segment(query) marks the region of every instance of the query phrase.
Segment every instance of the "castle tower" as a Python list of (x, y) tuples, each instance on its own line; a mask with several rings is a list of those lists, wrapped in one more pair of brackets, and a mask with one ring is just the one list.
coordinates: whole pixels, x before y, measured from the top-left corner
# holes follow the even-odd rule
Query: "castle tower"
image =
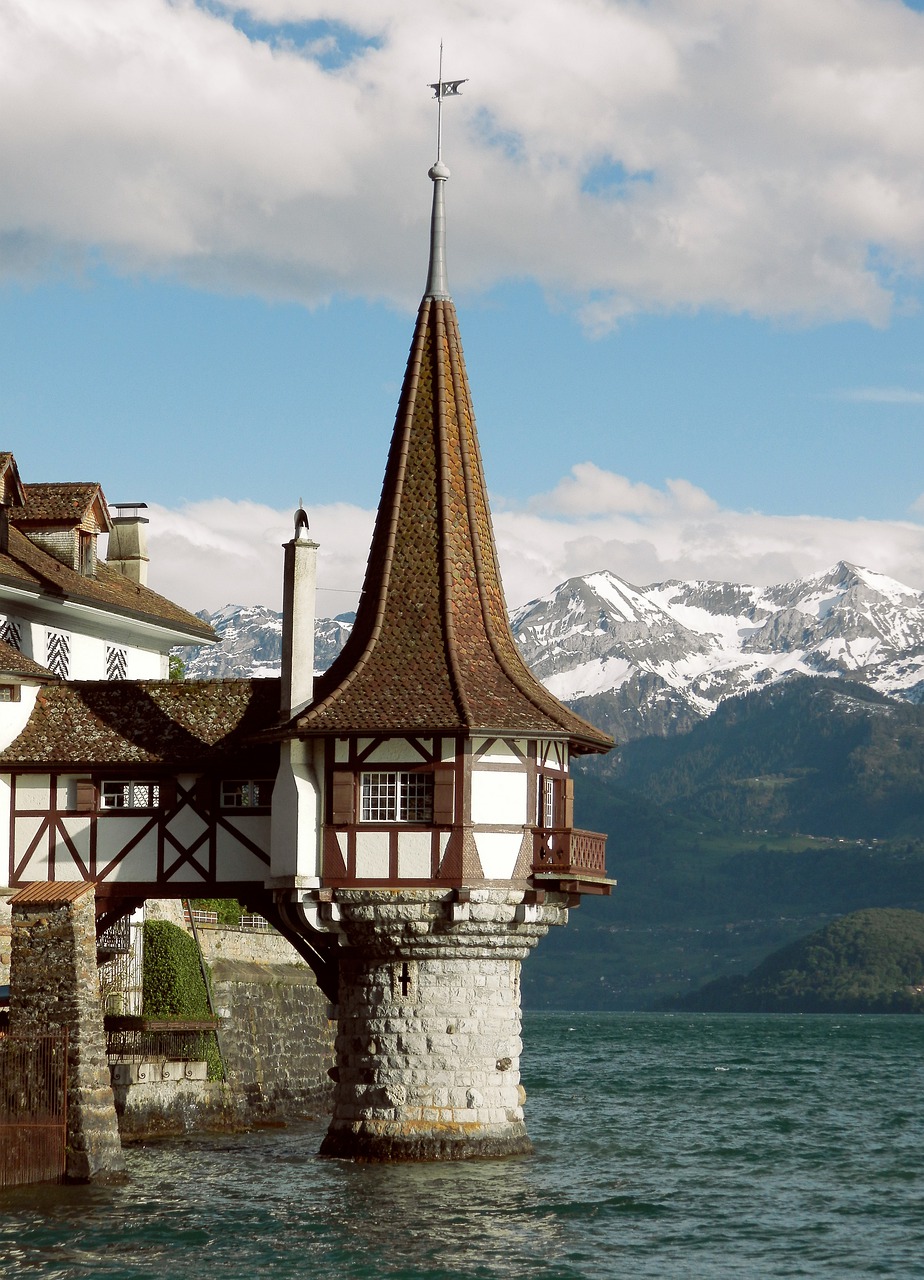
[(521, 962), (551, 926), (563, 923), (583, 892), (608, 893), (602, 836), (573, 829), (570, 757), (610, 749), (612, 740), (562, 705), (534, 678), (520, 657), (509, 628), (457, 319), (446, 281), (444, 190), (450, 173), (439, 158), (429, 172), (433, 185), (429, 275), (412, 339), (360, 603), (351, 637), (333, 666), (315, 681), (311, 703), (289, 722), (285, 735), (300, 746), (300, 786), (279, 794), (303, 797), (300, 812), (286, 814), (288, 854), (274, 844), (273, 881), (283, 916), (304, 928), (340, 967), (335, 1110), (321, 1153), (364, 1159), (434, 1159), (506, 1155), (529, 1151), (519, 1082)]

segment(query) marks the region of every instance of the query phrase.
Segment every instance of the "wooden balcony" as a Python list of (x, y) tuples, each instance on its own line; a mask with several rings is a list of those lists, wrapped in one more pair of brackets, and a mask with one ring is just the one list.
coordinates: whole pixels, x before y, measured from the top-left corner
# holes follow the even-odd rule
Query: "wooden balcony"
[(606, 834), (573, 829), (534, 828), (533, 874), (552, 875), (566, 879), (583, 879), (587, 877), (595, 881), (606, 880)]

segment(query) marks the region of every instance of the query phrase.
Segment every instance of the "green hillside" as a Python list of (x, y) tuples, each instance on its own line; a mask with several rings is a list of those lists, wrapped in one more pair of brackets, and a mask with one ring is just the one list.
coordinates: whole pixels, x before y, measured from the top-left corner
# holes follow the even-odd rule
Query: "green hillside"
[(708, 721), (673, 739), (640, 740), (626, 745), (615, 768), (586, 767), (576, 778), (576, 818), (583, 828), (608, 832), (608, 872), (620, 881), (611, 899), (586, 899), (565, 930), (553, 930), (524, 967), (524, 1002), (534, 1008), (647, 1008), (666, 996), (693, 990), (714, 978), (747, 971), (773, 951), (829, 923), (835, 917), (869, 907), (924, 909), (924, 707), (891, 702), (863, 687), (827, 680), (799, 679), (724, 704)]
[(924, 1013), (924, 914), (916, 911), (871, 909), (853, 913), (770, 955), (746, 976), (721, 978), (675, 1003), (673, 1007), (700, 1011), (761, 1012)]

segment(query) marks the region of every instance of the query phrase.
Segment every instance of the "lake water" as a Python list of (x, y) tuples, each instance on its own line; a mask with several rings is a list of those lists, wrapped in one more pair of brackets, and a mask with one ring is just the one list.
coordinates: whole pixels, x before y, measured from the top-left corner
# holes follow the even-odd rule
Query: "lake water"
[(252, 1279), (402, 1277), (428, 1280), (515, 1278), (640, 1278), (924, 1276), (924, 1018), (581, 1014), (534, 1014), (525, 1017), (523, 1075), (535, 1155), (521, 1160), (429, 1166), (364, 1166), (316, 1159), (323, 1124), (130, 1149), (130, 1183), (118, 1188), (33, 1187), (0, 1196), (0, 1260), (3, 1277)]

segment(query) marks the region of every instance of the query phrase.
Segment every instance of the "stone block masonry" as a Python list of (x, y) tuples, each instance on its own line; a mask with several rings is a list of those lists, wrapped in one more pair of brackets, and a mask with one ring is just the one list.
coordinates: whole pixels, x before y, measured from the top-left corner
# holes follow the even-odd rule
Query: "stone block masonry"
[(267, 964), (222, 958), (211, 963), (216, 1010), (221, 1017), (220, 1045), (231, 1091), (247, 1122), (288, 1120), (330, 1111), (333, 1090), (329, 1072), (333, 1061), (333, 1027), (330, 1004), (321, 993), (309, 968), (302, 964)]
[(337, 890), (336, 898), (344, 944), (340, 952), (340, 999), (335, 1071), (336, 1091), (333, 1117), (321, 1150), (323, 1155), (372, 1160), (428, 1160), (519, 1155), (532, 1150), (525, 1126), (519, 1072), (521, 1047), (520, 965), (549, 927), (567, 921), (566, 896), (549, 894), (543, 904), (525, 904), (522, 890), (471, 889), (468, 902), (458, 902), (444, 890)]
[(97, 970), (95, 896), (92, 885), (77, 883), (35, 883), (12, 897), (11, 997), (9, 1022), (11, 1034), (32, 1035), (61, 1030), (68, 1031), (67, 1178), (73, 1181), (92, 1181), (122, 1175), (123, 1161), (107, 1059)]

